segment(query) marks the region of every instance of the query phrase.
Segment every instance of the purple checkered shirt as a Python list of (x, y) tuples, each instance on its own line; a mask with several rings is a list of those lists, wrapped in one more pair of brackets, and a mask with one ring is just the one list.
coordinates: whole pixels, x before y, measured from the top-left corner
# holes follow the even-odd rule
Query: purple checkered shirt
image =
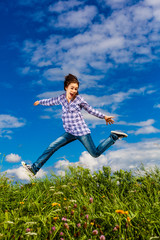
[(70, 101), (69, 104), (66, 98), (66, 93), (63, 94), (55, 98), (45, 99), (39, 101), (40, 104), (46, 106), (58, 105), (62, 105), (62, 112), (63, 112), (62, 116), (63, 126), (66, 132), (76, 136), (80, 136), (88, 134), (91, 132), (89, 128), (87, 126), (81, 113), (82, 108), (83, 109), (87, 111), (90, 114), (102, 119), (104, 119), (105, 115), (100, 112), (99, 111), (94, 109), (79, 95), (77, 95), (75, 99)]

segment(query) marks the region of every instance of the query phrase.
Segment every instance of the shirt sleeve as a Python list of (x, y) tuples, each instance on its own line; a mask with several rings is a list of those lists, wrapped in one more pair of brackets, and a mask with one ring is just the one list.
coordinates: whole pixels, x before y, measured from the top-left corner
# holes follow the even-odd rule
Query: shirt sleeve
[(93, 108), (81, 97), (81, 105), (80, 103), (81, 108), (82, 108), (88, 112), (90, 114), (99, 118), (104, 119), (105, 117), (105, 115), (99, 111)]
[(61, 104), (60, 101), (60, 96), (58, 96), (58, 97), (46, 99), (39, 100), (39, 104), (45, 106), (60, 105)]

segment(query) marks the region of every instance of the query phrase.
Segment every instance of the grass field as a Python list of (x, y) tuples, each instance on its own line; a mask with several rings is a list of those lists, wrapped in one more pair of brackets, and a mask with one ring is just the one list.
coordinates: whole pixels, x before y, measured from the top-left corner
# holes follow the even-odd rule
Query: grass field
[(76, 239), (98, 239), (102, 240), (123, 239), (130, 239), (134, 240), (139, 239), (149, 240), (154, 239), (160, 239), (160, 170), (156, 168), (148, 171), (144, 169), (137, 171), (136, 174), (130, 171), (124, 171), (122, 170), (112, 173), (110, 167), (103, 167), (103, 171), (97, 173), (91, 174), (89, 170), (81, 167), (70, 167), (66, 173), (65, 177), (60, 177), (53, 174), (50, 177), (42, 179), (34, 179), (28, 184), (14, 183), (2, 174), (0, 176), (0, 239), (36, 239), (40, 240), (55, 239), (63, 240)]

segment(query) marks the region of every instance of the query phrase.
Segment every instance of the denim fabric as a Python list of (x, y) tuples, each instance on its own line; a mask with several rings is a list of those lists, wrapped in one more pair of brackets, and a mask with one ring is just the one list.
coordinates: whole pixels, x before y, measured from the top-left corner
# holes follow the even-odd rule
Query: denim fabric
[(94, 158), (98, 157), (106, 150), (112, 145), (113, 145), (118, 138), (115, 134), (112, 134), (106, 139), (102, 142), (101, 142), (97, 148), (96, 147), (94, 143), (90, 134), (85, 135), (81, 136), (75, 136), (69, 133), (65, 132), (63, 135), (58, 138), (48, 146), (48, 147), (32, 166), (33, 171), (36, 173), (40, 170), (40, 169), (52, 155), (55, 152), (60, 148), (64, 146), (69, 143), (78, 139), (84, 146), (91, 156), (96, 157)]

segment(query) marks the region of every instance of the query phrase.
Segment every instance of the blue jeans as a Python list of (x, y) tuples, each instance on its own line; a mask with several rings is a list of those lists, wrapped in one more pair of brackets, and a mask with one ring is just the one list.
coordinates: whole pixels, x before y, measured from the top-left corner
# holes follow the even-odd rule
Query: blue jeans
[(91, 156), (96, 157), (94, 158), (98, 157), (107, 149), (112, 145), (113, 145), (118, 138), (115, 134), (112, 134), (106, 139), (102, 142), (101, 142), (97, 148), (96, 147), (94, 143), (90, 134), (85, 135), (81, 136), (75, 136), (69, 133), (65, 132), (63, 135), (58, 138), (48, 146), (48, 147), (43, 153), (37, 160), (36, 163), (35, 161), (31, 167), (36, 174), (40, 169), (52, 155), (55, 152), (60, 148), (64, 146), (69, 143), (78, 139), (84, 146)]

